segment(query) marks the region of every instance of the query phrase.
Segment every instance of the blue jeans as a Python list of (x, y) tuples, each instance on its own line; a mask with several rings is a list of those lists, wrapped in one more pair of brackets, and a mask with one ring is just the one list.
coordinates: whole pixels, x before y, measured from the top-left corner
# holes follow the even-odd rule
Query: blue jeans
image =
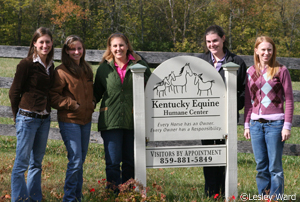
[(81, 125), (73, 123), (59, 122), (59, 126), (61, 135), (67, 150), (68, 154), (68, 158), (69, 162), (67, 168), (64, 189), (64, 194), (63, 201), (81, 201), (82, 194), (83, 174), (83, 164), (85, 160), (87, 154), (90, 137), (91, 122), (87, 124)]
[(257, 172), (256, 180), (259, 194), (261, 194), (273, 196), (273, 195), (277, 196), (284, 193), (284, 177), (282, 165), (282, 157), (284, 142), (281, 141), (282, 139), (281, 133), (283, 126), (284, 121), (282, 120), (272, 122), (264, 123), (260, 123), (257, 121), (250, 120), (250, 131), (252, 146), (255, 158), (257, 164), (256, 168)]
[[(105, 154), (106, 166), (106, 176), (108, 184), (108, 188), (114, 188), (114, 186), (118, 186), (119, 184), (123, 183), (132, 178), (134, 178), (134, 130), (116, 129), (111, 130), (101, 131), (101, 135), (103, 139), (104, 143)], [(122, 170), (120, 170), (120, 165), (122, 161)]]
[[(11, 201), (42, 201), (41, 179), (42, 167), (42, 162), (45, 152), (50, 126), (50, 116), (45, 119), (34, 118), (21, 115), (17, 112), (16, 119), (16, 134), (17, 138), (16, 155), (11, 177)], [(24, 174), (28, 168), (27, 181), (27, 186), (26, 184)]]

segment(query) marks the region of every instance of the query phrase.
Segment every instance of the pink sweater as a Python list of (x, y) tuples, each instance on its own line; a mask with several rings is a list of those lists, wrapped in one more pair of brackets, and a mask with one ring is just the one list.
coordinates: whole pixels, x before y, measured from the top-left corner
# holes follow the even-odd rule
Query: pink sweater
[[(291, 129), (291, 125), (293, 116), (294, 105), (292, 85), (290, 75), (288, 70), (285, 66), (281, 66), (278, 74), (271, 79), (267, 77), (267, 68), (258, 76), (253, 65), (247, 71), (248, 78), (246, 83), (245, 96), (245, 111), (244, 116), (245, 124), (245, 128), (249, 128), (249, 124), (251, 116), (263, 118), (269, 120), (280, 120), (284, 117), (284, 128)], [(284, 101), (286, 102), (285, 113), (283, 108), (284, 106)], [(284, 114), (282, 118), (283, 112)]]

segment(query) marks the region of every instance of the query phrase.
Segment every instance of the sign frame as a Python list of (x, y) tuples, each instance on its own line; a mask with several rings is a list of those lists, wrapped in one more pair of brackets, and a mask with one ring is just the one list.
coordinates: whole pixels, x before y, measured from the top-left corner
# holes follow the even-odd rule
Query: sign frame
[[(231, 62), (222, 66), (225, 72), (225, 84), (227, 95), (226, 104), (227, 132), (225, 135), (226, 159), (226, 169), (225, 192), (225, 200), (230, 199), (233, 195), (236, 199), (238, 197), (237, 180), (237, 110), (237, 100), (236, 93), (237, 85), (236, 78), (239, 65)], [(133, 101), (134, 107), (133, 111), (134, 115), (134, 128), (135, 132), (134, 139), (135, 173), (135, 179), (139, 181), (145, 188), (147, 184), (146, 181), (146, 137), (145, 124), (146, 126), (145, 117), (146, 116), (145, 109), (145, 101), (144, 78), (144, 72), (147, 68), (139, 64), (131, 66), (131, 70), (133, 74)], [(220, 145), (212, 145), (211, 147), (219, 148)], [(198, 146), (203, 148), (206, 146)], [(161, 148), (155, 147), (157, 149)]]

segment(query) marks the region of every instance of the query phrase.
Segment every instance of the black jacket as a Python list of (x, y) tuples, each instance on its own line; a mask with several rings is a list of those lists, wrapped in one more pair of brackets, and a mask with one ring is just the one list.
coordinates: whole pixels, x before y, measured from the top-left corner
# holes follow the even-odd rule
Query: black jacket
[[(245, 62), (238, 56), (232, 53), (227, 49), (226, 48), (227, 53), (224, 62), (223, 60), (223, 64), (225, 64), (231, 62), (235, 63), (240, 66), (237, 73), (237, 97), (238, 111), (242, 109), (244, 106), (245, 91), (246, 79), (246, 70), (247, 68)], [(207, 53), (205, 53), (198, 56), (202, 59), (203, 59), (208, 62), (212, 65), (214, 66), (214, 64), (211, 58), (211, 53), (209, 52)], [(224, 75), (224, 71), (222, 67), (221, 67), (219, 71), (220, 75), (222, 76), (223, 80), (225, 80)]]

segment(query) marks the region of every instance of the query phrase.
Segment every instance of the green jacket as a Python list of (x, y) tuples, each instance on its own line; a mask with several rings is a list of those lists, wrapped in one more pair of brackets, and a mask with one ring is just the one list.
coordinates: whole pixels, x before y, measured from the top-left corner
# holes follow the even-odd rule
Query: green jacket
[(151, 72), (146, 62), (141, 59), (141, 57), (136, 54), (133, 54), (135, 61), (130, 60), (126, 70), (125, 79), (124, 77), (123, 85), (117, 72), (113, 61), (105, 61), (98, 67), (95, 79), (94, 88), (94, 94), (97, 104), (102, 98), (101, 104), (98, 122), (98, 131), (108, 130), (115, 129), (128, 129), (133, 130), (134, 127), (133, 122), (133, 102), (132, 73), (129, 67), (137, 63), (141, 64), (147, 67), (147, 68), (144, 74), (145, 76), (145, 85), (151, 73)]

